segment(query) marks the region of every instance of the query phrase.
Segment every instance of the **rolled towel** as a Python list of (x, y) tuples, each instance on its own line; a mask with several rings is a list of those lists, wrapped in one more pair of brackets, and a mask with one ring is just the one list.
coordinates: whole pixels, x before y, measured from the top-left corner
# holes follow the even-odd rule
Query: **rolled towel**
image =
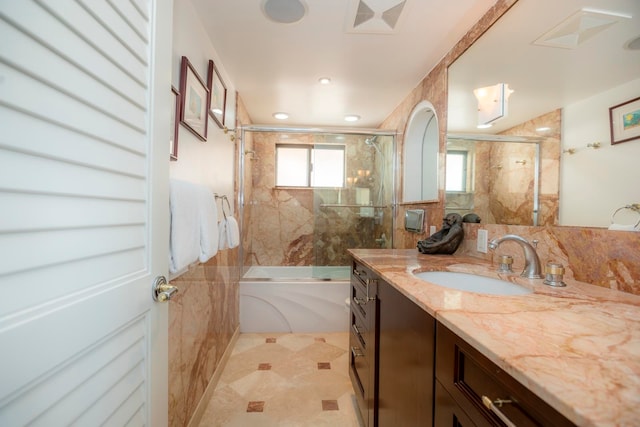
[(219, 247), (218, 245), (219, 250), (223, 250), (229, 248), (228, 239), (227, 237), (228, 233), (227, 231), (228, 227), (228, 220), (226, 219), (222, 219), (224, 220), (221, 220), (218, 227), (219, 231)]
[(238, 247), (240, 243), (239, 228), (237, 220), (231, 216), (227, 216), (227, 243), (229, 248), (233, 248)]

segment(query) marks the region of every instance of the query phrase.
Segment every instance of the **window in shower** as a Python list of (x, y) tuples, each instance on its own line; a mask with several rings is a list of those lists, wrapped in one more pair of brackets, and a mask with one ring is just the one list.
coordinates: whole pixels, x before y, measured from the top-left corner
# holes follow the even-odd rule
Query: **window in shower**
[(276, 144), (276, 187), (344, 187), (345, 179), (345, 145), (328, 145), (320, 144), (310, 145)]

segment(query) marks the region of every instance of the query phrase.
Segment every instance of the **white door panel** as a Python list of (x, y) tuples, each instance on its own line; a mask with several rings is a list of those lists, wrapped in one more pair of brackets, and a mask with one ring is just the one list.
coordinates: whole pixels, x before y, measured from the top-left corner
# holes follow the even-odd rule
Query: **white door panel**
[(169, 140), (171, 49), (171, 2), (146, 0), (0, 0), (0, 255), (0, 426), (116, 425), (167, 425), (167, 306), (152, 301), (151, 289), (154, 278), (168, 271), (168, 155), (165, 141)]

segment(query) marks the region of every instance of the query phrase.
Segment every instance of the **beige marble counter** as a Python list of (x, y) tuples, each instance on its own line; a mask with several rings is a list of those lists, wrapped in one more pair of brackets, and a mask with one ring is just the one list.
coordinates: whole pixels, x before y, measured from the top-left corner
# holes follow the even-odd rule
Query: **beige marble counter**
[[(640, 296), (607, 289), (568, 279), (564, 288), (555, 288), (542, 284), (542, 279), (530, 280), (514, 275), (497, 275), (495, 265), (476, 258), (441, 255), (424, 255), (413, 249), (386, 250), (358, 249), (349, 252), (429, 313), (569, 419), (579, 426), (640, 426)], [(508, 280), (533, 289), (535, 293), (519, 296), (498, 296), (454, 290), (429, 283), (411, 276), (413, 271), (442, 270), (468, 272)]]

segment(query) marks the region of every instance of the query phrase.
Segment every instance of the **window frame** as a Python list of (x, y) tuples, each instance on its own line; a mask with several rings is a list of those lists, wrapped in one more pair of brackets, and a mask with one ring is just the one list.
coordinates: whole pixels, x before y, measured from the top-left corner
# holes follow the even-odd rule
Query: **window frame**
[[(274, 188), (281, 188), (314, 189), (339, 188), (346, 188), (346, 170), (347, 162), (346, 155), (347, 151), (346, 144), (311, 143), (307, 144), (301, 143), (275, 143), (275, 161)], [(314, 159), (313, 152), (317, 147), (322, 147), (322, 149), (329, 149), (340, 150), (342, 153), (342, 160), (343, 164), (341, 182), (342, 180), (342, 186), (318, 186), (312, 185), (313, 167), (314, 169), (313, 157)], [(303, 148), (307, 150), (306, 162), (307, 170), (307, 174), (306, 178), (307, 184), (306, 186), (299, 186), (279, 185), (277, 181), (279, 164), (278, 155), (278, 150), (280, 147), (287, 148)]]

